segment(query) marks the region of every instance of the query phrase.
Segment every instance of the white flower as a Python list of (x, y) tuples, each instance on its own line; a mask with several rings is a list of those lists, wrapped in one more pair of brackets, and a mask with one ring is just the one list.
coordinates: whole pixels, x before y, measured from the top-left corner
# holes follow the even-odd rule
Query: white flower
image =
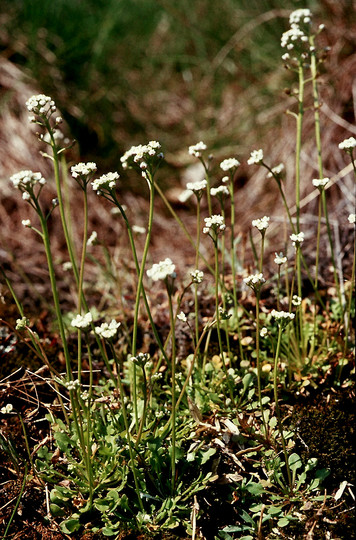
[(301, 22), (306, 24), (310, 24), (312, 15), (310, 9), (301, 8), (292, 12), (289, 18), (289, 22), (291, 25), (296, 24), (300, 24)]
[(356, 140), (354, 137), (350, 137), (350, 138), (344, 140), (338, 145), (339, 149), (346, 150), (344, 151), (349, 151), (355, 148), (356, 146)]
[(27, 220), (22, 220), (22, 225), (25, 227), (31, 227), (31, 222), (28, 218)]
[(268, 172), (267, 177), (267, 178), (278, 177), (278, 178), (281, 177), (283, 173), (285, 168), (283, 163), (281, 163), (271, 169), (271, 172)]
[(301, 28), (294, 23), (291, 28), (287, 31), (282, 34), (281, 41), (281, 47), (290, 50), (294, 49), (295, 45), (300, 46), (300, 44), (308, 41), (308, 36), (300, 29)]
[(202, 153), (202, 151), (206, 150), (207, 148), (206, 144), (203, 142), (201, 141), (196, 144), (191, 146), (190, 145), (188, 150), (189, 154), (198, 158), (201, 157)]
[(267, 328), (265, 327), (263, 327), (260, 332), (260, 336), (263, 338), (267, 336), (268, 332)]
[(277, 321), (278, 322), (289, 321), (294, 319), (295, 318), (295, 314), (289, 312), (283, 311), (278, 311), (273, 309), (271, 313), (271, 316), (275, 318)]
[(92, 182), (91, 183), (94, 191), (96, 191), (98, 195), (100, 195), (102, 190), (106, 189), (107, 190), (115, 189), (116, 181), (119, 177), (119, 174), (116, 172), (110, 172), (108, 173), (103, 175), (98, 179), (96, 179)]
[(228, 196), (229, 194), (229, 190), (226, 186), (222, 185), (215, 188), (211, 188), (210, 190), (210, 194), (213, 196), (218, 196), (216, 197), (224, 196)]
[(221, 179), (222, 183), (228, 183), (230, 180), (229, 176), (225, 176)]
[(133, 232), (137, 234), (144, 234), (146, 233), (146, 229), (144, 227), (136, 225), (133, 225), (132, 228)]
[(95, 331), (98, 335), (102, 337), (102, 338), (109, 339), (113, 338), (116, 334), (119, 327), (121, 323), (117, 322), (113, 319), (112, 320), (109, 324), (105, 322), (100, 325), (99, 327), (95, 327)]
[(246, 285), (247, 285), (254, 289), (261, 286), (266, 281), (262, 273), (255, 273), (257, 274), (250, 275), (243, 279)]
[(151, 269), (147, 270), (147, 276), (151, 278), (153, 281), (164, 280), (168, 277), (176, 277), (175, 270), (175, 266), (169, 257), (164, 260), (159, 262), (153, 265)]
[(64, 386), (70, 391), (74, 391), (78, 388), (80, 384), (78, 380), (72, 380), (74, 381), (69, 381), (64, 383)]
[(287, 262), (287, 257), (282, 255), (284, 254), (282, 253), (279, 254), (275, 252), (275, 256), (274, 261), (277, 265), (281, 265)]
[(29, 320), (25, 317), (20, 318), (22, 319), (17, 319), (16, 322), (16, 330), (22, 330), (26, 328), (29, 324)]
[(240, 162), (235, 158), (230, 158), (223, 160), (220, 164), (220, 168), (225, 172), (232, 170), (233, 170), (239, 166), (240, 164)]
[(120, 159), (123, 168), (126, 169), (135, 165), (137, 165), (144, 170), (142, 172), (146, 180), (147, 179), (144, 169), (148, 168), (149, 163), (152, 161), (152, 158), (163, 156), (161, 153), (158, 153), (161, 147), (160, 143), (157, 141), (149, 141), (146, 145), (142, 145), (132, 146)]
[(192, 182), (188, 182), (186, 186), (186, 190), (193, 192), (198, 198), (201, 197), (203, 190), (205, 190), (207, 186), (207, 181), (208, 180), (204, 179), (202, 181)]
[(72, 265), (71, 261), (67, 261), (63, 263), (62, 266), (63, 271), (68, 271), (72, 269)]
[(207, 234), (211, 231), (218, 233), (224, 231), (226, 227), (223, 216), (221, 215), (213, 215), (210, 217), (204, 218), (205, 223), (205, 227), (203, 229), (203, 233)]
[(292, 305), (297, 307), (301, 305), (302, 301), (302, 298), (297, 295), (293, 295), (292, 300)]
[(350, 224), (355, 224), (356, 220), (355, 222), (356, 218), (356, 214), (352, 213), (354, 214), (351, 213), (350, 215), (349, 213), (348, 220)]
[(30, 170), (23, 170), (11, 176), (10, 178), (15, 188), (19, 189), (22, 191), (26, 191), (30, 188), (33, 188), (37, 184), (44, 185), (46, 182), (39, 171), (35, 173)]
[(261, 149), (257, 150), (253, 150), (251, 153), (250, 157), (247, 161), (248, 166), (249, 165), (256, 164), (260, 164), (263, 160), (263, 150)]
[(328, 183), (329, 182), (329, 178), (324, 178), (322, 179), (314, 179), (313, 178), (312, 183), (314, 186), (315, 187), (321, 190), (321, 189), (325, 188), (325, 187)]
[(303, 243), (305, 238), (305, 234), (302, 232), (299, 233), (290, 235), (290, 240), (291, 238), (294, 247), (298, 247)]
[(75, 328), (86, 329), (89, 327), (92, 321), (92, 314), (89, 312), (84, 315), (79, 314), (74, 317), (71, 322), (71, 326)]
[(252, 221), (252, 226), (256, 227), (260, 232), (265, 232), (268, 227), (270, 219), (270, 217), (264, 216), (263, 218), (257, 219)]
[(56, 106), (52, 98), (43, 94), (34, 95), (26, 101), (26, 106), (29, 112), (33, 112), (35, 114), (49, 118), (56, 110)]
[(185, 313), (184, 312), (180, 312), (177, 316), (177, 320), (178, 319), (183, 322), (187, 322), (187, 317)]
[(71, 167), (71, 173), (73, 178), (77, 178), (79, 176), (87, 176), (93, 173), (97, 170), (97, 165), (93, 162), (88, 162), (86, 163), (78, 163), (78, 164)]
[(12, 412), (13, 410), (13, 406), (10, 402), (0, 409), (0, 411), (3, 414), (8, 414)]
[(96, 231), (93, 231), (87, 241), (87, 246), (95, 245), (97, 242), (97, 238), (98, 236)]
[(196, 270), (191, 271), (190, 274), (193, 282), (199, 284), (203, 281), (204, 276), (204, 272), (201, 271), (196, 269)]

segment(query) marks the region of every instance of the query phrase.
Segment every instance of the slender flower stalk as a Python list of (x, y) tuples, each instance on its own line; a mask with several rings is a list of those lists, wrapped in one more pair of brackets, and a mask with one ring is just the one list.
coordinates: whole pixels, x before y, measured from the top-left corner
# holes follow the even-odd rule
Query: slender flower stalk
[(226, 379), (228, 385), (231, 403), (234, 404), (234, 399), (232, 383), (229, 376), (225, 362), (221, 336), (220, 314), (219, 305), (219, 284), (220, 280), (219, 263), (218, 236), (226, 230), (226, 226), (222, 215), (214, 215), (204, 219), (205, 223), (205, 227), (203, 229), (203, 233), (209, 235), (213, 242), (214, 249), (215, 271), (215, 301), (216, 323), (219, 347), (220, 355), (221, 360)]
[(169, 277), (165, 279), (168, 297), (171, 332), (171, 342), (172, 346), (171, 353), (171, 396), (172, 402), (171, 425), (172, 438), (171, 442), (172, 446), (171, 461), (171, 495), (173, 496), (175, 492), (176, 464), (176, 392), (176, 350), (175, 327), (175, 319), (173, 311), (172, 296), (172, 286), (169, 282)]
[[(129, 427), (128, 417), (125, 400), (125, 394), (120, 372), (118, 372), (117, 375), (118, 386), (120, 393), (121, 408), (125, 427), (127, 444), (128, 444), (129, 453), (130, 457), (131, 469), (134, 479), (135, 489), (140, 509), (142, 511), (144, 510), (138, 478), (137, 471), (135, 463), (134, 454)], [(118, 361), (115, 349), (110, 338), (109, 342), (110, 348), (113, 355), (114, 360), (118, 365)]]
[(267, 426), (265, 418), (263, 405), (262, 401), (261, 384), (261, 373), (262, 373), (260, 361), (260, 299), (261, 289), (265, 281), (262, 273), (256, 273), (258, 274), (251, 275), (244, 279), (245, 284), (249, 286), (254, 292), (256, 297), (256, 360), (257, 374), (258, 396), (260, 407), (261, 415), (265, 433), (267, 436)]
[(293, 486), (292, 477), (289, 464), (286, 444), (283, 432), (283, 427), (282, 423), (278, 398), (278, 385), (277, 381), (278, 363), (280, 351), (282, 332), (286, 325), (295, 317), (293, 313), (281, 311), (272, 310), (271, 316), (275, 318), (278, 325), (278, 337), (274, 361), (274, 368), (273, 381), (274, 395), (275, 407), (279, 431), (281, 438), (287, 473), (290, 490), (291, 494), (293, 491)]

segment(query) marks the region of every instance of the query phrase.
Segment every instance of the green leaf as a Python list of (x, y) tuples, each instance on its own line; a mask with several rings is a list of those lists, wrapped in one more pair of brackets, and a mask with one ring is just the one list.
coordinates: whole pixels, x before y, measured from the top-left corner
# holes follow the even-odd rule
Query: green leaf
[(259, 495), (263, 493), (265, 491), (263, 486), (260, 483), (252, 482), (246, 486), (247, 491), (251, 494), (254, 495)]
[(267, 513), (270, 515), (277, 515), (281, 513), (283, 508), (279, 507), (271, 506), (273, 507), (268, 508)]
[(204, 464), (210, 459), (210, 457), (216, 453), (216, 449), (214, 448), (210, 448), (210, 449), (203, 453), (202, 458), (201, 464), (203, 465)]
[(66, 433), (58, 432), (54, 434), (57, 445), (61, 451), (65, 452), (69, 448), (67, 447), (73, 443)]
[(72, 517), (62, 522), (60, 525), (61, 530), (66, 534), (70, 534), (74, 532), (79, 530), (81, 526), (79, 519), (79, 518), (80, 517), (73, 513)]
[(294, 453), (289, 456), (288, 461), (290, 468), (294, 473), (298, 468), (302, 467), (302, 461), (299, 455), (295, 453)]
[(61, 507), (56, 504), (52, 504), (54, 503), (50, 504), (50, 510), (51, 514), (55, 517), (62, 517), (65, 515), (65, 511)]
[(288, 525), (289, 523), (289, 519), (285, 517), (284, 517), (280, 519), (279, 519), (277, 523), (278, 526), (280, 527), (284, 527)]
[(104, 527), (101, 531), (101, 533), (105, 536), (112, 536), (116, 535), (117, 531), (115, 531), (112, 529), (108, 527)]

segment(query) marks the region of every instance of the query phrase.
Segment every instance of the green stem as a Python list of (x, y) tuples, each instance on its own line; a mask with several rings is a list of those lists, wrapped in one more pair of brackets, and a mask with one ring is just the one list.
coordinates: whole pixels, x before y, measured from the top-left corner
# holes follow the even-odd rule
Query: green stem
[(24, 475), (22, 484), (20, 492), (13, 510), (8, 523), (5, 530), (4, 535), (2, 538), (4, 540), (6, 539), (9, 529), (18, 509), (21, 499), (25, 489), (27, 477), (28, 468), (26, 463), (25, 468)]
[(303, 65), (302, 61), (300, 61), (298, 69), (299, 82), (298, 99), (297, 131), (296, 138), (296, 148), (295, 169), (296, 191), (296, 227), (298, 234), (300, 231), (300, 159), (302, 139), (302, 126), (304, 111), (304, 78)]
[(217, 237), (214, 241), (215, 267), (215, 299), (216, 321), (217, 331), (219, 347), (220, 355), (224, 372), (226, 379), (228, 385), (231, 403), (233, 406), (234, 402), (233, 388), (232, 386), (225, 362), (224, 353), (222, 345), (221, 332), (220, 325), (219, 302), (219, 265), (218, 254)]
[(50, 244), (47, 222), (39, 206), (37, 200), (37, 212), (40, 219), (43, 235), (43, 239), (47, 261), (53, 298), (54, 302), (56, 315), (63, 347), (64, 355), (65, 359), (67, 376), (68, 380), (73, 380), (70, 357), (65, 333), (65, 329), (61, 310), (56, 280), (54, 267)]
[[(317, 83), (317, 69), (316, 52), (314, 44), (314, 36), (310, 36), (310, 43), (312, 51), (311, 56), (311, 66), (310, 64), (312, 82), (314, 106), (314, 113), (315, 135), (318, 157), (318, 164), (319, 178), (322, 179), (324, 175), (323, 171), (321, 139), (320, 118), (319, 110), (320, 104)], [(337, 273), (331, 230), (328, 217), (325, 190), (321, 189), (321, 194), (323, 209), (327, 227), (327, 232), (329, 241), (335, 284), (338, 294), (340, 305), (342, 305), (342, 300), (339, 281)], [(318, 272), (318, 265), (316, 268), (316, 272)]]
[(175, 321), (173, 312), (172, 297), (170, 288), (167, 284), (167, 289), (169, 305), (169, 311), (171, 330), (172, 334), (171, 339), (172, 347), (171, 370), (171, 385), (172, 411), (171, 418), (172, 440), (171, 469), (171, 495), (174, 495), (175, 486), (176, 466), (175, 462), (176, 448), (176, 352), (175, 329)]
[[(133, 449), (129, 428), (128, 418), (127, 413), (125, 401), (125, 394), (121, 378), (120, 372), (118, 370), (117, 377), (119, 390), (120, 394), (121, 404), (121, 408), (124, 421), (125, 429), (129, 452), (131, 465), (131, 470), (134, 478), (135, 488), (140, 508), (143, 513), (144, 509), (141, 497), (137, 474), (137, 470), (135, 465)], [(115, 350), (112, 343), (110, 341), (110, 348), (116, 363), (118, 364), (118, 361)]]
[(261, 373), (260, 350), (260, 320), (259, 322), (260, 314), (260, 291), (256, 291), (256, 350), (257, 376), (258, 392), (258, 396), (263, 424), (264, 428), (266, 437), (267, 435), (267, 427), (264, 415), (263, 402), (262, 404), (261, 381)]
[(231, 264), (231, 268), (233, 288), (234, 309), (239, 345), (240, 361), (244, 360), (244, 356), (242, 344), (242, 338), (240, 325), (239, 306), (237, 298), (236, 273), (236, 269), (235, 240), (235, 210), (234, 191), (233, 174), (230, 174), (229, 190), (230, 192), (230, 207), (231, 241), (230, 250)]
[[(135, 305), (133, 329), (132, 344), (132, 349), (131, 347), (132, 354), (135, 358), (137, 351), (137, 343), (138, 321), (140, 301), (143, 285), (143, 277), (145, 268), (145, 264), (148, 252), (152, 230), (154, 205), (154, 190), (155, 190), (153, 178), (149, 174), (150, 178), (149, 184), (150, 186), (150, 194), (149, 213), (147, 233), (139, 272), (137, 289)], [(136, 364), (134, 364), (133, 371), (133, 398), (135, 419), (136, 431), (139, 429), (137, 400), (137, 384), (136, 377), (137, 375)]]
[(281, 342), (282, 330), (282, 325), (279, 325), (278, 339), (277, 344), (275, 357), (274, 364), (274, 376), (273, 381), (275, 406), (278, 424), (278, 427), (282, 442), (283, 449), (288, 479), (291, 494), (293, 491), (293, 486), (291, 473), (289, 465), (288, 456), (286, 445), (283, 432), (283, 428), (282, 424), (278, 399), (277, 376), (277, 372), (279, 355)]

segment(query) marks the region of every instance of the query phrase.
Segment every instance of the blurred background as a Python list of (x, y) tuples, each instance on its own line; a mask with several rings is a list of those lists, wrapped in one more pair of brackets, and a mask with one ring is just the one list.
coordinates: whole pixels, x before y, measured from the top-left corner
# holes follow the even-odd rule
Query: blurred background
[[(31, 133), (25, 102), (34, 93), (46, 93), (54, 99), (63, 118), (65, 134), (79, 142), (68, 155), (69, 165), (79, 161), (96, 161), (99, 174), (116, 169), (121, 173), (120, 189), (130, 207), (135, 208), (137, 224), (145, 224), (146, 217), (144, 203), (148, 194), (139, 177), (120, 171), (120, 157), (130, 146), (156, 139), (161, 142), (166, 159), (160, 174), (160, 183), (171, 203), (179, 208), (177, 193), (184, 188), (187, 180), (199, 180), (201, 173), (187, 151), (188, 146), (202, 139), (215, 157), (213, 171), (217, 184), (222, 176), (217, 165), (223, 158), (235, 156), (242, 162), (236, 178), (238, 230), (246, 231), (253, 219), (268, 213), (278, 222), (282, 209), (276, 185), (266, 179), (265, 170), (255, 166), (247, 168), (246, 161), (252, 149), (263, 148), (268, 163), (273, 167), (283, 160), (286, 168), (285, 191), (291, 201), (294, 197), (294, 165), (295, 119), (285, 113), (287, 109), (295, 110), (295, 100), (289, 93), (296, 85), (296, 75), (283, 67), (280, 37), (289, 25), (287, 20), (292, 9), (310, 7), (315, 25), (324, 23), (327, 29), (319, 35), (319, 46), (331, 48), (320, 71), (321, 118), (325, 174), (331, 177), (349, 165), (348, 157), (338, 150), (338, 143), (346, 137), (355, 136), (356, 66), (355, 4), (350, 0), (167, 0), (2, 0), (0, 10), (0, 133), (1, 231), (2, 255), (8, 260), (10, 250), (13, 261), (23, 240), (20, 215), (25, 207), (8, 185), (9, 176), (21, 169), (39, 170), (49, 178), (52, 166), (37, 153), (42, 148)], [(310, 196), (312, 179), (318, 175), (312, 111), (307, 109), (304, 124), (302, 162), (302, 198)], [(331, 215), (341, 219), (341, 228), (348, 227), (347, 215), (354, 210), (353, 179), (348, 169), (328, 192)], [(116, 237), (110, 238), (110, 214), (92, 212), (94, 225), (107, 227), (105, 234), (108, 241), (114, 243)], [(312, 197), (303, 210), (314, 215), (317, 207), (317, 197)], [(194, 226), (194, 209), (189, 201), (191, 222)]]

